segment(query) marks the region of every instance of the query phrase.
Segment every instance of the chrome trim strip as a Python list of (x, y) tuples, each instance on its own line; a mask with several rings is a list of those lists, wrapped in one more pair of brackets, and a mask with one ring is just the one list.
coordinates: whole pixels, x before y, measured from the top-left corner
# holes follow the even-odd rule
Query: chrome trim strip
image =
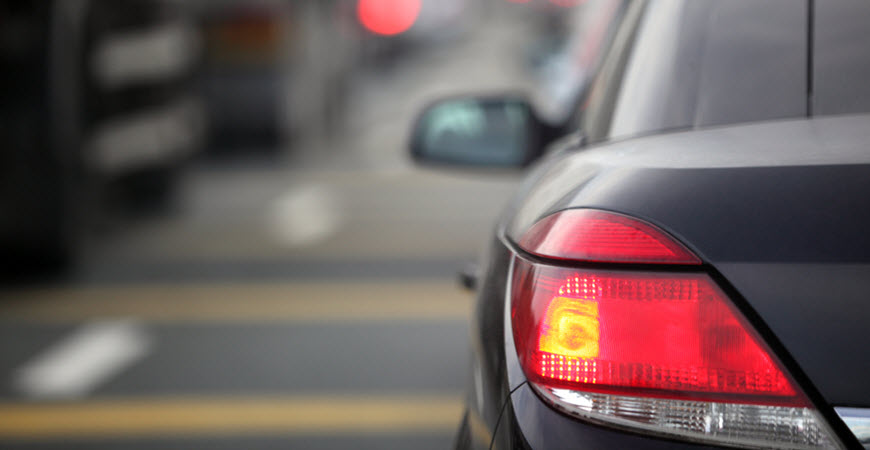
[(859, 441), (866, 449), (870, 449), (870, 408), (835, 407), (834, 409)]

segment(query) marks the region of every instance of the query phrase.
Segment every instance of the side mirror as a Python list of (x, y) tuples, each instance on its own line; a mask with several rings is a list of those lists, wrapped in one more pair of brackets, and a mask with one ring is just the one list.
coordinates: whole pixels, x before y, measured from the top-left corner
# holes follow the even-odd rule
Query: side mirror
[(542, 154), (546, 128), (534, 113), (531, 105), (525, 98), (518, 96), (496, 96), (492, 97), (460, 97), (437, 101), (424, 109), (415, 123), (411, 137), (411, 151), (415, 161), (426, 164), (466, 166), (471, 167), (514, 168), (523, 167)]

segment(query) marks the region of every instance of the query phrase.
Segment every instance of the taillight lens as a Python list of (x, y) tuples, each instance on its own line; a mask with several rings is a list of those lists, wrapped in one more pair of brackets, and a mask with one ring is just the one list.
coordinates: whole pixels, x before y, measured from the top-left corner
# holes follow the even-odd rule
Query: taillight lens
[(721, 399), (730, 401), (767, 402), (784, 405), (806, 406), (806, 401), (801, 397), (772, 356), (764, 348), (723, 295), (705, 275), (693, 274), (578, 270), (538, 265), (517, 261), (516, 266), (515, 302), (513, 312), (517, 346), (532, 382), (554, 387), (579, 387), (590, 391), (621, 394), (654, 390), (657, 396), (684, 399)]
[[(636, 219), (603, 211), (569, 210), (555, 215), (569, 215), (571, 220), (551, 216), (539, 222), (521, 242), (523, 248), (538, 255), (595, 255), (597, 269), (571, 268), (516, 259), (513, 273), (511, 314), (517, 355), (530, 384), (547, 400), (568, 413), (591, 420), (695, 440), (728, 445), (793, 448), (838, 448), (837, 440), (780, 363), (732, 302), (707, 275), (696, 270), (676, 271), (672, 263), (697, 264), (700, 260), (662, 231)], [(625, 254), (641, 254), (643, 262), (657, 262), (639, 270), (608, 269), (607, 262), (626, 263)], [(601, 238), (601, 228), (615, 228), (615, 234), (642, 242), (644, 250), (635, 252), (619, 238)], [(582, 248), (585, 241), (593, 251)], [(602, 223), (619, 223), (616, 228)]]
[(558, 259), (597, 262), (630, 263), (684, 264), (696, 265), (701, 263), (700, 259), (684, 246), (656, 227), (636, 219), (612, 212), (588, 209), (569, 209), (547, 216), (529, 229), (522, 238), (520, 245), (527, 251), (538, 256)]

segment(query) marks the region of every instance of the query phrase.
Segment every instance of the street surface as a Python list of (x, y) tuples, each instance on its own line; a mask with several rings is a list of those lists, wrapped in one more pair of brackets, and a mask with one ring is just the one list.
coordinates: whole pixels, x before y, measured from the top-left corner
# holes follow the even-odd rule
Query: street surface
[(183, 198), (192, 203), (173, 214), (116, 230), (95, 241), (83, 264), (67, 279), (46, 285), (7, 287), (0, 296), (0, 448), (342, 448), (448, 448), (460, 417), (467, 358), (466, 344), (472, 296), (455, 285), (455, 271), (476, 257), (513, 182), (499, 179), (476, 181), (425, 172), (363, 176), (311, 172), (287, 179), (286, 174), (252, 169), (219, 174), (209, 168), (193, 172)]
[(263, 449), (269, 448), (448, 449), (461, 417), (466, 373), (468, 325), (474, 298), (456, 285), (455, 275), (462, 265), (477, 259), (491, 233), (495, 218), (515, 188), (517, 174), (450, 173), (412, 168), (404, 148), (411, 119), (423, 103), (438, 95), (488, 88), (489, 92), (520, 83), (510, 50), (523, 35), (507, 28), (466, 38), (449, 51), (438, 50), (412, 64), (361, 77), (358, 96), (351, 100), (345, 133), (294, 146), (283, 159), (196, 163), (186, 175), (173, 205), (162, 214), (134, 218), (114, 217), (87, 241), (82, 260), (68, 276), (46, 282), (0, 288), (0, 449)]

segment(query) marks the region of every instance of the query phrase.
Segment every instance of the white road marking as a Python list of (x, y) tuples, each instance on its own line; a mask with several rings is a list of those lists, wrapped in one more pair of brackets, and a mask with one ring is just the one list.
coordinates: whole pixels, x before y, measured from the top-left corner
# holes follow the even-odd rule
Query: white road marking
[(81, 326), (69, 336), (52, 346), (29, 361), (15, 372), (13, 381), (15, 389), (28, 396), (40, 399), (65, 399), (80, 398), (146, 355), (151, 347), (151, 340), (141, 325), (130, 321), (103, 321), (89, 323)]
[(286, 192), (275, 201), (269, 212), (269, 226), (274, 236), (283, 244), (290, 247), (300, 247), (318, 244), (332, 237), (340, 228), (342, 220), (341, 208), (336, 193), (325, 185), (311, 183), (299, 186)]

